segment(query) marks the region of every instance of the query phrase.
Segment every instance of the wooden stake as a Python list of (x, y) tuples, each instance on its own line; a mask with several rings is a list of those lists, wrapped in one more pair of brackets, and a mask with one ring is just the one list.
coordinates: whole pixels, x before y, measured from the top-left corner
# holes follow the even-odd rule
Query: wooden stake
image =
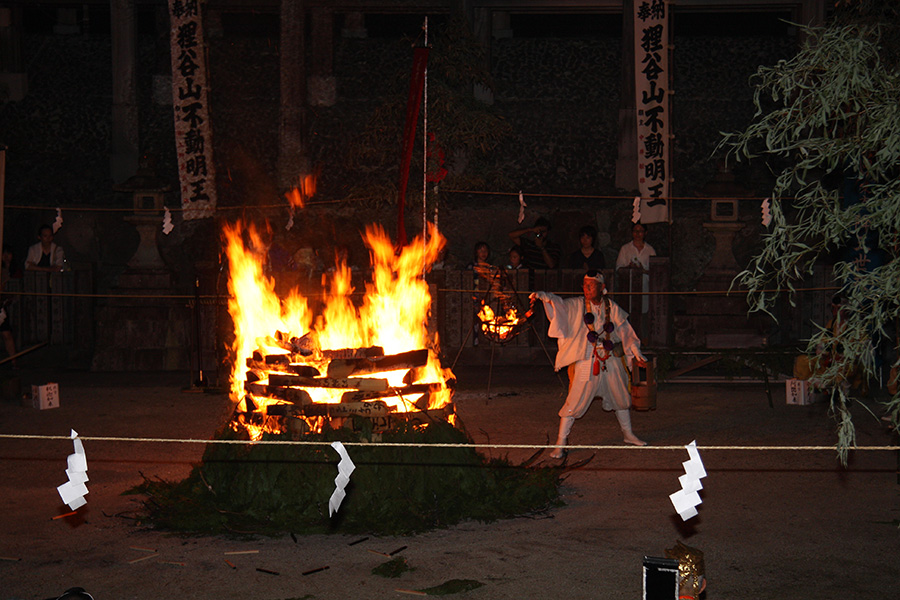
[(156, 553), (148, 554), (128, 561), (129, 564), (133, 564), (158, 556), (157, 552)]
[(321, 567), (303, 572), (302, 575), (305, 576), (319, 572), (321, 572), (330, 568), (329, 566), (323, 566), (325, 567)]

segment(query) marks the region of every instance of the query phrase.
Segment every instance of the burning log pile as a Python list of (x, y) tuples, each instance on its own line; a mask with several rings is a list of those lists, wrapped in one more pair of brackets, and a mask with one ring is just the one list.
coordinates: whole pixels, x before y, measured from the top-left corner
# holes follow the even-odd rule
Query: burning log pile
[[(369, 229), (366, 238), (371, 250), (373, 280), (361, 301), (351, 301), (350, 272), (339, 265), (322, 309), (314, 316), (305, 297), (279, 297), (262, 267), (263, 243), (250, 231), (228, 226), (230, 312), (235, 330), (231, 396), (236, 408), (229, 428), (217, 434), (222, 439), (256, 440), (268, 432), (274, 442), (304, 436), (314, 444), (213, 444), (208, 446), (202, 462), (183, 482), (146, 481), (141, 490), (151, 498), (145, 504), (148, 519), (159, 527), (198, 532), (320, 533), (336, 531), (403, 534), (470, 519), (491, 520), (545, 509), (557, 501), (559, 477), (557, 469), (532, 469), (481, 456), (457, 424), (451, 397), (453, 373), (439, 365), (437, 343), (426, 327), (431, 301), (422, 271), (436, 259), (444, 241), (434, 229), (426, 243), (421, 237), (398, 252), (381, 230)], [(347, 497), (336, 516), (330, 516), (330, 499), (335, 489), (332, 441), (363, 442), (352, 450), (356, 467)]]
[[(455, 413), (452, 402), (436, 403), (435, 399), (448, 391), (445, 382), (418, 383), (429, 360), (428, 348), (387, 355), (381, 346), (332, 350), (315, 348), (310, 335), (293, 339), (278, 331), (275, 336), (266, 340), (265, 348), (275, 346), (276, 352), (270, 354), (260, 347), (246, 362), (245, 398), (236, 415), (238, 422), (248, 428), (260, 427), (265, 431), (288, 431), (294, 434), (320, 432), (326, 424), (333, 429), (341, 428), (356, 418), (368, 419), (374, 432), (389, 430), (398, 421), (421, 425), (434, 420), (450, 421)], [(400, 384), (395, 386), (387, 377), (378, 376), (402, 373)]]
[(322, 307), (313, 315), (308, 300), (296, 291), (282, 298), (275, 294), (275, 282), (263, 274), (264, 245), (252, 228), (245, 231), (239, 225), (225, 228), (230, 268), (229, 289), (232, 295), (228, 308), (235, 326), (234, 358), (230, 389), (236, 406), (231, 428), (247, 431), (253, 440), (265, 433), (318, 434), (326, 428), (336, 429), (368, 420), (367, 429), (382, 433), (398, 423), (424, 424), (439, 420), (455, 423), (451, 394), (452, 372), (440, 365), (436, 340), (426, 328), (432, 299), (422, 275), (437, 256), (445, 240), (433, 229), (427, 242), (420, 237), (397, 253), (382, 229), (370, 228), (365, 235), (372, 262), (372, 278), (361, 300), (354, 299), (349, 267), (338, 260), (329, 289), (324, 289)]

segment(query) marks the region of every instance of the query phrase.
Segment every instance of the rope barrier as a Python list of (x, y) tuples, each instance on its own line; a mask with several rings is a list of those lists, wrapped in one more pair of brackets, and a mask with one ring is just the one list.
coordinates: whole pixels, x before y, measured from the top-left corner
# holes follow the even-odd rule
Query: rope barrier
[[(119, 299), (166, 299), (187, 300), (192, 305), (197, 296), (193, 295), (171, 294), (99, 294), (91, 293), (3, 291), (3, 296), (72, 298)], [(692, 290), (690, 291), (660, 291), (610, 292), (610, 296), (639, 296), (643, 295), (678, 296), (685, 296), (734, 295), (751, 293), (746, 290)], [(780, 288), (759, 290), (755, 293), (771, 293), (833, 291), (838, 291), (840, 287), (814, 287), (812, 288), (796, 288), (792, 290), (785, 288)], [(201, 304), (218, 304), (233, 299), (231, 295), (200, 295)], [(453, 293), (481, 293), (485, 290), (453, 288), (437, 288), (436, 292)], [(580, 291), (556, 291), (551, 293), (561, 296), (572, 295), (583, 295)], [(320, 296), (328, 290), (319, 290), (307, 297)], [(351, 296), (357, 296), (366, 295), (365, 291), (361, 291), (346, 295)], [(523, 290), (516, 293), (523, 294), (529, 294), (534, 290)]]
[[(280, 440), (214, 440), (159, 438), (146, 438), (103, 436), (79, 436), (82, 441), (109, 442), (152, 443), (267, 445), (323, 446), (330, 447), (332, 442), (326, 441)], [(345, 446), (454, 448), (519, 449), (533, 450), (560, 448), (556, 445), (470, 443), (437, 443), (361, 442), (341, 442)], [(715, 451), (838, 451), (838, 446), (769, 446), (697, 445), (698, 450)], [(566, 445), (566, 450), (684, 450), (686, 445), (646, 446), (596, 445)], [(0, 439), (55, 440), (72, 441), (71, 437), (66, 435), (5, 434), (0, 434)], [(848, 450), (873, 451), (891, 451), (900, 450), (900, 446), (851, 446)]]
[[(642, 291), (628, 292), (610, 291), (609, 296), (637, 296), (646, 295), (651, 296), (656, 295), (663, 296), (667, 295), (674, 296), (684, 295), (688, 296), (749, 294), (750, 290), (693, 290), (689, 291)], [(757, 290), (755, 293), (813, 292), (818, 291), (838, 291), (840, 287), (817, 287), (815, 288), (796, 288), (792, 290), (788, 288), (781, 288)], [(437, 292), (470, 293), (480, 293), (486, 290), (467, 289), (439, 288)], [(558, 291), (553, 293), (561, 296), (568, 295), (583, 295), (582, 291)], [(516, 292), (522, 294), (529, 294), (536, 290), (523, 290)]]
[[(6, 204), (4, 209), (29, 210), (49, 210), (53, 211), (60, 209), (69, 212), (95, 212), (126, 213), (147, 216), (158, 216), (162, 218), (164, 210), (168, 209), (170, 213), (183, 212), (196, 209), (185, 209), (181, 207), (163, 207), (159, 209), (138, 209), (131, 207), (77, 207), (65, 205), (49, 206), (39, 206)], [(214, 212), (239, 210), (243, 211), (250, 210), (278, 208), (277, 209), (291, 208), (290, 203), (281, 203), (277, 204), (270, 204), (247, 206), (216, 206)], [(348, 202), (357, 202), (375, 198), (354, 198), (341, 200), (315, 201), (306, 202), (302, 208), (313, 206), (338, 204)]]
[[(632, 202), (636, 195), (597, 195), (575, 194), (536, 193), (520, 192), (507, 192), (472, 190), (441, 189), (441, 193), (454, 194), (487, 195), (498, 196), (511, 196), (516, 197), (520, 195), (532, 198), (569, 198), (592, 199), (623, 200)], [(747, 196), (743, 197), (727, 196), (671, 196), (663, 198), (670, 201), (687, 201), (735, 200), (761, 202), (770, 197), (763, 197)], [(794, 197), (779, 197), (778, 200), (794, 200)]]
[[(166, 208), (172, 213), (194, 210), (180, 207), (163, 207), (159, 209), (136, 209), (132, 207), (78, 207), (65, 205), (45, 206), (6, 204), (5, 209), (28, 210), (52, 210), (61, 209), (74, 212), (99, 212), (140, 214), (151, 215), (162, 212)], [(563, 198), (597, 200), (618, 200), (632, 202), (635, 195), (609, 195), (530, 193), (526, 192), (521, 195), (533, 198)], [(731, 200), (761, 202), (769, 197), (700, 196), (670, 196), (665, 199), (672, 201), (696, 201)], [(291, 209), (292, 205), (287, 202), (275, 204), (266, 204), (247, 206), (216, 206), (213, 212), (223, 212), (268, 209)], [(383, 200), (383, 198), (371, 197), (360, 197), (329, 200), (308, 201), (299, 209), (337, 204), (362, 202), (372, 200)], [(520, 191), (510, 192), (475, 190), (442, 189), (440, 193), (451, 194), (459, 194), (519, 197)], [(794, 197), (779, 197), (780, 201), (792, 201)]]

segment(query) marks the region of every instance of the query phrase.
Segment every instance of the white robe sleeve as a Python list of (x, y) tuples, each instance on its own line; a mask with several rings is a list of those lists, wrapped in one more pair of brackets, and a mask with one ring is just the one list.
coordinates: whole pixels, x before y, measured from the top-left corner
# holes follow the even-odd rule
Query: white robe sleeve
[(632, 360), (636, 358), (642, 361), (646, 361), (645, 356), (641, 353), (640, 346), (640, 341), (627, 319), (628, 314), (615, 303), (610, 300), (611, 321), (616, 325), (616, 332), (622, 343), (625, 354)]
[(583, 325), (583, 299), (579, 297), (564, 299), (552, 293), (545, 293), (540, 296), (544, 304), (545, 312), (549, 322), (548, 335), (558, 339), (558, 350), (554, 368), (558, 370), (584, 358), (586, 343), (586, 335), (580, 335)]

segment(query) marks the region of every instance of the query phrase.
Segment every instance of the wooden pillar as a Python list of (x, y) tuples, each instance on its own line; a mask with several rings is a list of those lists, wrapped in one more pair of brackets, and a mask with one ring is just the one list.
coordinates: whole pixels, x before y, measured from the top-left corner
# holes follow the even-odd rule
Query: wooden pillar
[(278, 171), (279, 186), (285, 189), (295, 185), (309, 171), (306, 126), (306, 109), (305, 105), (307, 92), (306, 79), (305, 42), (305, 9), (303, 0), (282, 0), (280, 16), (280, 105)]
[(311, 10), (311, 53), (310, 76), (308, 86), (308, 102), (314, 106), (333, 106), (336, 101), (336, 83), (333, 71), (334, 53), (333, 25), (334, 14), (331, 8), (316, 7)]
[(637, 190), (638, 186), (637, 166), (638, 162), (637, 129), (637, 120), (635, 98), (634, 45), (634, 0), (623, 0), (621, 85), (618, 124), (618, 151), (616, 165), (615, 185), (618, 189), (630, 192)]
[(110, 7), (112, 46), (112, 88), (113, 96), (111, 142), (111, 176), (114, 183), (120, 183), (135, 174), (138, 165), (139, 149), (138, 108), (136, 86), (136, 24), (134, 0), (112, 0)]

